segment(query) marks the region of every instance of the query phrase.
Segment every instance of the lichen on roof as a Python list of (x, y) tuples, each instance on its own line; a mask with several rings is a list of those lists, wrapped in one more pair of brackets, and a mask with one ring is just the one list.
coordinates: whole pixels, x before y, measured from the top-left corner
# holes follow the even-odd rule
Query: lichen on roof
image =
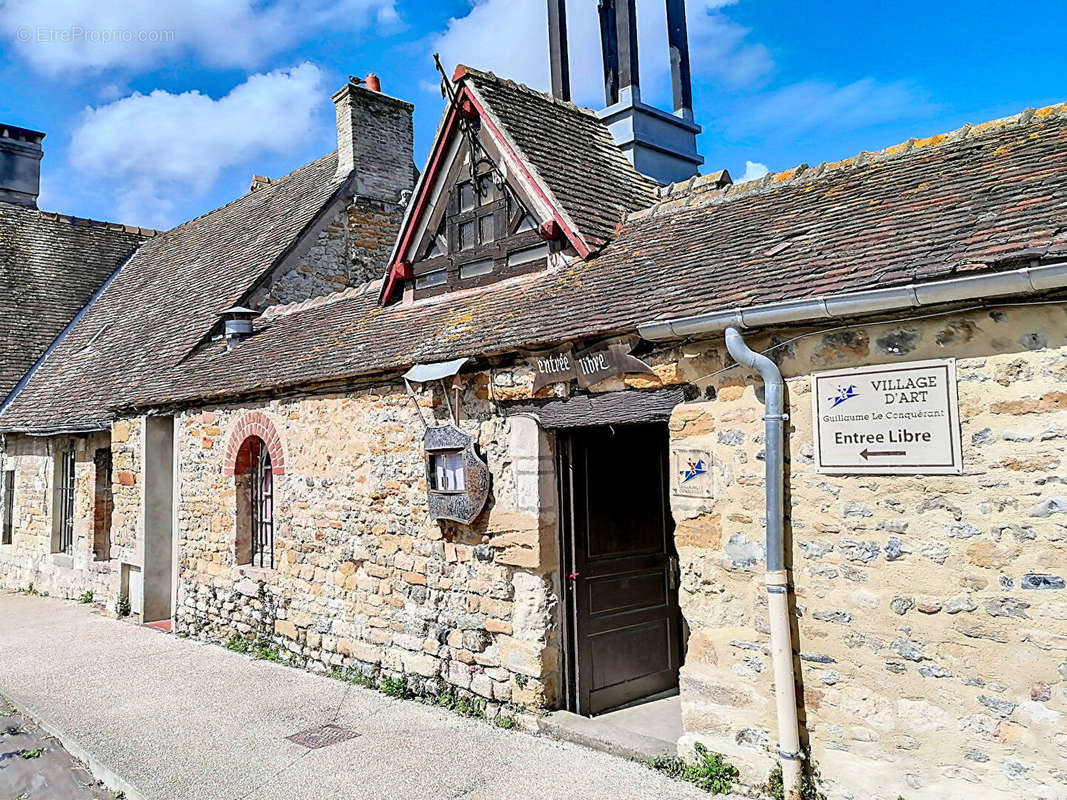
[[(722, 178), (724, 170), (663, 187), (660, 191), (661, 200), (653, 206), (632, 212), (626, 222), (633, 222), (677, 209), (717, 203), (800, 182), (810, 183), (834, 173), (902, 157), (921, 151), (949, 146), (1008, 128), (1042, 122), (1054, 117), (1067, 116), (1067, 102), (1036, 109), (1030, 108), (1016, 114), (977, 124), (966, 124), (955, 130), (921, 138), (912, 138), (876, 151), (864, 151), (851, 157), (831, 162), (823, 162), (812, 168), (803, 163), (784, 171), (770, 173), (760, 178), (735, 184), (724, 183)], [(1007, 151), (1002, 150), (994, 154), (1000, 155)]]

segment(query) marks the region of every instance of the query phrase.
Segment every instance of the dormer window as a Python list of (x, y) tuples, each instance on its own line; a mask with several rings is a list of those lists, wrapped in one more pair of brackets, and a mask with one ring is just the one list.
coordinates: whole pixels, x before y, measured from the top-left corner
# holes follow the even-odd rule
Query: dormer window
[(413, 266), (415, 299), (432, 296), (461, 288), (476, 287), (508, 277), (538, 270), (546, 267), (549, 247), (539, 234), (537, 223), (506, 183), (493, 173), (489, 164), (483, 161), (476, 181), (458, 164), (451, 188), (441, 200), (446, 204), (433, 236), (426, 236)]

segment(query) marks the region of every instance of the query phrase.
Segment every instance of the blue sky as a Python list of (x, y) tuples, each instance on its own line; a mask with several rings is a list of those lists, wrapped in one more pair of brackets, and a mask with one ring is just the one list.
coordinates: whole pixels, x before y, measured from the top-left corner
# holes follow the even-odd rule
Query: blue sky
[[(46, 210), (165, 228), (234, 199), (245, 191), (252, 173), (279, 176), (335, 148), (331, 94), (350, 74), (379, 73), (385, 91), (415, 103), (416, 161), (421, 167), (443, 107), (431, 55), (438, 49), (449, 70), (460, 61), (547, 89), (547, 49), (544, 0), (265, 0), (255, 2), (109, 0), (0, 0), (0, 121), (46, 131), (40, 207)], [(1067, 48), (1048, 45), (1067, 24), (1067, 2), (1036, 0), (1006, 5), (988, 0), (935, 4), (898, 0), (892, 4), (783, 0), (688, 0), (697, 120), (705, 127), (699, 143), (707, 171), (727, 167), (736, 180), (745, 175), (831, 160), (1067, 99)], [(583, 106), (602, 105), (594, 0), (568, 0), (574, 95)], [(670, 101), (662, 0), (637, 0), (644, 99), (665, 107)]]

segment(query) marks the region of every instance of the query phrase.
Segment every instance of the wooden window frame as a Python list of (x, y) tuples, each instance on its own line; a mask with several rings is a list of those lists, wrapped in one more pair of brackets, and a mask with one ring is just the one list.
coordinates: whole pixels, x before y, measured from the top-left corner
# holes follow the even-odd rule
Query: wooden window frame
[(269, 448), (261, 437), (253, 435), (246, 438), (242, 443), (236, 459), (235, 478), (237, 493), (237, 506), (236, 510), (238, 537), (235, 546), (235, 558), (238, 566), (274, 569), (274, 504), (273, 467)]
[(0, 535), (0, 544), (9, 545), (13, 543), (14, 499), (15, 470), (9, 468), (0, 472), (0, 491), (3, 503), (2, 537)]
[(258, 450), (253, 459), (251, 489), (252, 494), (251, 503), (252, 539), (251, 566), (274, 569), (273, 482), (273, 476), (270, 453), (265, 443), (260, 440)]
[[(546, 269), (549, 244), (536, 229), (518, 230), (530, 214), (514, 191), (506, 184), (495, 184), (492, 171), (481, 172), (477, 180), (494, 182), (498, 197), (483, 204), (478, 202), (481, 192), (476, 192), (474, 208), (463, 210), (460, 205), (461, 187), (472, 182), (461, 159), (457, 159), (448, 176), (449, 187), (442, 200), (447, 204), (430, 240), (422, 243), (423, 252), (432, 252), (435, 242), (443, 235), (446, 245), (444, 254), (424, 257), (412, 264), (414, 299), (423, 299), (462, 289), (484, 286), (506, 278)], [(509, 255), (544, 245), (545, 255), (520, 264), (510, 264)], [(465, 250), (460, 249), (460, 225), (473, 224), (475, 246)], [(492, 270), (483, 274), (463, 277), (463, 268), (484, 261), (492, 261)], [(481, 242), (481, 219), (493, 218), (494, 239), (487, 242)], [(444, 281), (435, 285), (419, 285), (420, 280), (435, 273), (444, 273)]]
[(94, 450), (94, 504), (93, 527), (93, 559), (99, 562), (110, 560), (111, 532), (114, 508), (113, 481), (113, 454), (111, 448), (108, 446)]

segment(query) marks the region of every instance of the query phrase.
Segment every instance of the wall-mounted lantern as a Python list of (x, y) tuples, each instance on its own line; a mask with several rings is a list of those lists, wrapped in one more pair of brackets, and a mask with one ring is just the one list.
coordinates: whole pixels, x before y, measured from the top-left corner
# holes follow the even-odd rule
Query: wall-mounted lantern
[[(476, 450), (474, 438), (462, 431), (457, 424), (460, 412), (459, 401), (462, 384), (458, 372), (469, 359), (465, 357), (454, 361), (413, 366), (404, 376), (408, 393), (415, 402), (425, 429), (424, 444), (429, 511), (433, 518), (470, 524), (478, 517), (488, 498), (490, 475), (488, 465)], [(429, 425), (418, 406), (411, 384), (440, 381), (450, 412), (451, 422), (441, 425)], [(452, 386), (446, 386), (444, 381), (452, 377)], [(450, 396), (450, 390), (455, 393), (455, 406)]]

